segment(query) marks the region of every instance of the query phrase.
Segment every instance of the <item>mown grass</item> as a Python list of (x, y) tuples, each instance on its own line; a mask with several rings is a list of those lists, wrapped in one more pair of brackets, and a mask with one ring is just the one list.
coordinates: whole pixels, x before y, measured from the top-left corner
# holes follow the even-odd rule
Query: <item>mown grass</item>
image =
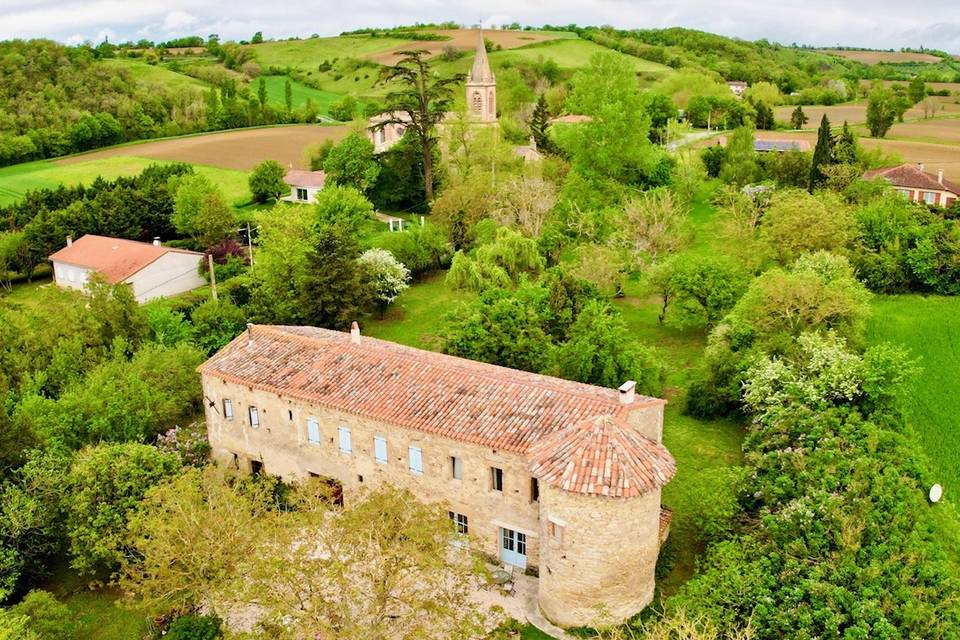
[[(121, 176), (133, 176), (152, 164), (164, 164), (162, 160), (140, 157), (133, 154), (129, 156), (115, 156), (68, 164), (58, 164), (53, 161), (39, 161), (0, 168), (0, 207), (21, 199), (27, 191), (43, 188), (54, 188), (61, 185), (89, 184), (98, 177), (111, 180)], [(246, 172), (203, 165), (193, 165), (196, 171), (208, 177), (221, 188), (228, 202), (238, 207), (248, 204), (250, 197)], [(135, 153), (135, 147), (130, 150)]]
[[(329, 105), (343, 98), (341, 94), (318, 90), (290, 79), (292, 103), (294, 109), (299, 109), (305, 106), (308, 100), (312, 101), (320, 113), (329, 115)], [(274, 105), (283, 107), (286, 103), (285, 92), (285, 84), (289, 78), (285, 76), (263, 76), (266, 87), (268, 102)], [(256, 90), (256, 83), (254, 83), (253, 89)]]
[(133, 78), (140, 82), (159, 85), (178, 91), (191, 90), (206, 90), (211, 86), (196, 78), (176, 72), (159, 65), (151, 65), (141, 60), (135, 59), (112, 58), (100, 60), (98, 64), (111, 69), (123, 69), (130, 73)]
[(960, 496), (960, 298), (912, 295), (878, 296), (873, 303), (873, 312), (868, 325), (868, 337), (871, 343), (890, 342), (907, 347), (921, 369), (911, 385), (905, 404), (908, 416), (923, 448), (929, 457), (937, 481), (944, 485), (948, 494), (951, 488)]

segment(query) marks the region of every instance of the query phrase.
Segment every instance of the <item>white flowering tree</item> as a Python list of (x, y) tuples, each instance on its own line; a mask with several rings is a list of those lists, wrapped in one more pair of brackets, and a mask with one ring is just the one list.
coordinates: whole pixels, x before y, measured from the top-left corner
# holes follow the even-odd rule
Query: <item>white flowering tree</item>
[(400, 293), (409, 287), (410, 273), (409, 269), (395, 258), (390, 252), (383, 249), (374, 248), (366, 251), (358, 259), (364, 272), (370, 290), (371, 298), (377, 306), (382, 317), (388, 306), (397, 298)]

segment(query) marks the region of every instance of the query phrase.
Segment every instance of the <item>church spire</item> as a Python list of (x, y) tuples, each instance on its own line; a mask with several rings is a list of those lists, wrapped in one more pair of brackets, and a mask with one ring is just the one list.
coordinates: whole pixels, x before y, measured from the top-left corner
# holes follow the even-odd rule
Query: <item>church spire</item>
[(478, 83), (491, 83), (495, 82), (495, 77), (490, 67), (483, 36), (482, 29), (479, 32), (475, 58), (468, 81)]

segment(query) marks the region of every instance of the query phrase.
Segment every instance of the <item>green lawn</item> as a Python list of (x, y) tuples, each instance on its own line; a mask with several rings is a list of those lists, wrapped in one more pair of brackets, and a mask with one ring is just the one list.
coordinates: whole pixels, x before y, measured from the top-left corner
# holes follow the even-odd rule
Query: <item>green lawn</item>
[(627, 60), (636, 72), (659, 73), (673, 73), (670, 67), (658, 63), (619, 53), (590, 41), (577, 38), (575, 39), (559, 39), (526, 45), (522, 47), (494, 52), (489, 55), (493, 64), (518, 61), (535, 62), (541, 56), (545, 59), (553, 59), (561, 69), (575, 69), (588, 66), (591, 56), (599, 52), (613, 52)]
[(129, 72), (134, 79), (144, 83), (157, 84), (177, 91), (194, 90), (207, 90), (210, 85), (198, 79), (179, 73), (158, 65), (151, 65), (139, 59), (110, 58), (99, 61), (98, 64), (109, 69), (123, 69)]
[(879, 296), (874, 300), (872, 316), (868, 326), (868, 336), (871, 343), (886, 341), (907, 347), (922, 369), (912, 385), (907, 401), (908, 416), (927, 454), (938, 481), (943, 484), (949, 496), (951, 488), (960, 496), (960, 298), (934, 296), (902, 295), (898, 296)]
[[(295, 110), (304, 107), (309, 98), (321, 113), (328, 116), (330, 104), (343, 98), (342, 94), (318, 90), (291, 80), (292, 103)], [(263, 76), (266, 85), (268, 102), (281, 107), (286, 104), (285, 87), (286, 82), (289, 78), (285, 76)], [(253, 91), (258, 89), (256, 81), (252, 86)]]
[(86, 581), (75, 574), (64, 560), (55, 566), (53, 573), (45, 584), (40, 587), (48, 591), (70, 607), (76, 626), (71, 640), (141, 640), (147, 632), (147, 617), (143, 614), (120, 607), (116, 604), (120, 594), (116, 589), (104, 588), (93, 590), (89, 589)]
[[(99, 175), (108, 180), (138, 174), (149, 165), (164, 162), (154, 159), (135, 156), (135, 145), (131, 145), (131, 156), (116, 156), (69, 164), (58, 164), (53, 161), (39, 161), (0, 168), (0, 206), (19, 200), (27, 191), (42, 188), (52, 188), (61, 185), (89, 184)], [(203, 165), (195, 165), (196, 171), (207, 176), (220, 187), (228, 202), (240, 207), (250, 201), (246, 172)]]
[(316, 72), (319, 64), (326, 60), (333, 61), (334, 58), (344, 59), (349, 57), (358, 58), (385, 51), (410, 42), (410, 40), (385, 37), (372, 37), (365, 35), (359, 35), (270, 42), (259, 44), (253, 46), (258, 61), (264, 69), (271, 66), (282, 67), (292, 67)]

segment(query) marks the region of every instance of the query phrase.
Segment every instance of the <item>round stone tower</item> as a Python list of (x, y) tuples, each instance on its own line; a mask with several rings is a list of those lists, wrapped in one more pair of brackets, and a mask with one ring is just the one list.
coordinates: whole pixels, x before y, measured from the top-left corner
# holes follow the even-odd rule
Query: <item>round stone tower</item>
[[(655, 565), (669, 522), (669, 512), (661, 509), (660, 490), (675, 474), (675, 462), (663, 445), (632, 426), (636, 421), (619, 415), (595, 417), (548, 437), (530, 451), (531, 469), (540, 484), (540, 552), (538, 597), (541, 610), (548, 619), (561, 626), (579, 626), (622, 621), (646, 607), (653, 598)], [(635, 409), (662, 415), (662, 404), (655, 407)]]

